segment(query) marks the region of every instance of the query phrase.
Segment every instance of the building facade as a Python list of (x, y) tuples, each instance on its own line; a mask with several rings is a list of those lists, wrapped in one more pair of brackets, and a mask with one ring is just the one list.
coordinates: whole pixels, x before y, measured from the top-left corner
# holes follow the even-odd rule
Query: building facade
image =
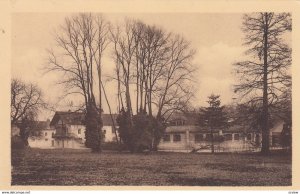
[[(259, 151), (261, 146), (261, 141), (262, 137), (260, 132), (257, 130), (245, 130), (244, 126), (232, 125), (223, 129), (215, 129), (211, 131), (210, 129), (198, 125), (197, 119), (197, 115), (192, 113), (188, 113), (184, 114), (175, 114), (170, 120), (166, 129), (165, 134), (160, 143), (157, 149), (164, 151), (178, 151), (189, 152), (193, 150), (200, 152), (211, 152), (212, 146), (214, 146), (214, 152), (231, 152), (254, 151)], [(276, 123), (270, 131), (270, 146), (275, 147), (279, 142), (280, 134), (283, 128), (283, 121)], [(215, 138), (212, 144), (212, 136)]]
[[(67, 111), (69, 112), (56, 112), (52, 120), (51, 119), (50, 127), (56, 131), (54, 138), (54, 148), (66, 148), (81, 149), (85, 149), (85, 131), (86, 129), (84, 123), (85, 117), (84, 113), (80, 112), (73, 112)], [(103, 127), (102, 130), (104, 137), (104, 142), (109, 142), (116, 141), (115, 135), (116, 132), (112, 122), (110, 114), (102, 114)], [(111, 115), (115, 121), (117, 115)]]

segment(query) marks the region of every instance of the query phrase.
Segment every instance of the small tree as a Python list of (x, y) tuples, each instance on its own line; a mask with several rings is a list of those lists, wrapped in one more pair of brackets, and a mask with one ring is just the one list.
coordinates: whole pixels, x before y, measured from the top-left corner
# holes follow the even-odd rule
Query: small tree
[(29, 113), (27, 115), (23, 117), (19, 125), (18, 126), (20, 129), (20, 137), (23, 142), (25, 146), (26, 146), (30, 145), (28, 143), (28, 139), (31, 132), (31, 130), (34, 126), (35, 122), (34, 120), (35, 120), (33, 116), (33, 114)]
[(30, 134), (34, 129), (36, 123), (35, 120), (38, 112), (41, 108), (45, 108), (46, 104), (43, 99), (43, 93), (39, 87), (31, 83), (26, 83), (20, 80), (16, 79), (12, 79), (11, 86), (11, 124), (16, 126), (20, 128), (20, 137), (24, 145), (24, 146), (28, 146), (28, 138)]
[(201, 111), (199, 119), (199, 124), (207, 127), (210, 129), (211, 139), (210, 137), (211, 145), (211, 152), (214, 153), (214, 141), (221, 141), (222, 139), (221, 137), (215, 138), (214, 139), (214, 134), (213, 136), (215, 130), (222, 129), (226, 128), (228, 123), (228, 119), (225, 112), (224, 111), (224, 106), (220, 106), (221, 104), (220, 97), (221, 96), (212, 94), (208, 97), (208, 101), (209, 106), (205, 108), (201, 109)]

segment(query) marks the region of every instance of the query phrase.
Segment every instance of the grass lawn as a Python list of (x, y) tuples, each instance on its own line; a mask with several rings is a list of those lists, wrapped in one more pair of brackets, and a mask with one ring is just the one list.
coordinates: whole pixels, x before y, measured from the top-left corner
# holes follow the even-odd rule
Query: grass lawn
[(214, 154), (168, 153), (157, 152), (159, 153), (137, 154), (110, 152), (105, 152), (101, 154), (96, 154), (81, 150), (50, 150), (28, 149), (26, 151), (14, 150), (12, 153), (12, 185), (158, 185), (166, 186), (170, 185), (225, 186), (280, 186), (291, 185), (291, 156), (280, 154), (274, 154), (270, 156), (263, 156), (256, 154)]

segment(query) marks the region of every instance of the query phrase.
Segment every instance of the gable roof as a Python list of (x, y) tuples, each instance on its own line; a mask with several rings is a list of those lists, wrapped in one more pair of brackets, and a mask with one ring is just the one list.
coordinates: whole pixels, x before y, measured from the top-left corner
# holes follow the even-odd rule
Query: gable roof
[[(60, 119), (64, 124), (77, 125), (84, 125), (85, 115), (85, 113), (84, 112), (80, 112), (62, 111), (57, 111), (53, 117), (51, 121), (50, 126), (53, 126), (57, 124)], [(102, 114), (103, 126), (112, 126), (113, 124), (111, 119), (110, 114)], [(112, 116), (116, 123), (117, 114), (112, 114)]]
[(48, 120), (46, 121), (35, 121), (34, 126), (33, 125), (34, 130), (38, 130), (36, 131), (48, 129), (50, 128), (50, 121)]
[(78, 125), (82, 125), (84, 120), (84, 114), (83, 112), (79, 112), (63, 111), (57, 111), (53, 117), (50, 123), (50, 126), (52, 126), (56, 125), (59, 121), (60, 119), (63, 123), (64, 124), (69, 124)]
[(198, 120), (199, 114), (195, 112), (176, 112), (172, 114), (168, 120), (168, 123), (172, 123), (174, 121), (181, 120), (185, 121), (185, 125), (198, 125)]

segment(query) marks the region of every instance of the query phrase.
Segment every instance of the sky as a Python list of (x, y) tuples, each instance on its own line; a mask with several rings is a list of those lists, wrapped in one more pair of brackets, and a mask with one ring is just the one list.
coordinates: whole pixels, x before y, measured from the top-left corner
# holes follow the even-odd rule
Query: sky
[[(235, 78), (232, 73), (233, 69), (233, 63), (242, 59), (246, 48), (242, 46), (243, 40), (243, 34), (241, 30), (242, 14), (229, 14), (225, 13), (219, 14), (189, 13), (155, 13), (131, 14), (114, 13), (110, 14), (102, 14), (105, 18), (114, 24), (123, 22), (125, 18), (139, 19), (147, 24), (154, 24), (162, 28), (167, 31), (182, 35), (185, 39), (191, 42), (191, 46), (196, 50), (196, 52), (193, 62), (198, 69), (195, 73), (197, 78), (195, 83), (197, 90), (192, 103), (195, 107), (203, 106), (207, 106), (207, 97), (212, 93), (221, 95), (221, 104), (228, 104), (232, 102), (233, 96), (233, 86)], [(59, 76), (55, 73), (43, 74), (43, 68), (47, 63), (47, 49), (55, 48), (54, 35), (60, 25), (63, 25), (65, 17), (71, 16), (75, 13), (15, 13), (12, 17), (12, 77), (21, 79), (27, 82), (32, 82), (41, 87), (47, 100), (54, 105), (63, 94), (61, 86), (56, 85), (55, 82), (59, 80)], [(113, 61), (111, 57), (111, 50), (106, 50), (103, 61), (104, 67), (103, 71), (104, 75), (111, 75), (114, 67)], [(112, 83), (106, 82), (106, 89), (109, 97), (113, 112), (116, 112), (116, 86)], [(61, 100), (57, 107), (57, 110), (68, 110), (67, 100)], [(53, 112), (45, 111), (40, 114), (40, 119), (52, 118)], [(107, 106), (104, 103), (104, 112), (108, 112)]]

